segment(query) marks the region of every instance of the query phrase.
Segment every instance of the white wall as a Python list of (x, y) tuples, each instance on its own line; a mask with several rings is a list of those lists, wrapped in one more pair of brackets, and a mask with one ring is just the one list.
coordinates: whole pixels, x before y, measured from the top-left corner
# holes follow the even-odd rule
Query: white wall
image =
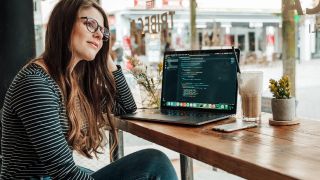
[[(259, 10), (280, 11), (281, 7), (281, 0), (196, 0), (197, 2), (198, 8), (205, 9), (218, 9), (216, 10), (222, 9), (220, 10), (227, 9), (240, 9)], [(110, 12), (115, 11), (121, 10), (129, 8), (133, 8), (134, 4), (134, 0), (116, 0), (117, 1), (115, 4), (115, 0), (105, 0), (101, 0), (101, 5), (102, 3), (103, 8)], [(161, 8), (162, 2), (162, 0), (155, 0), (155, 4), (156, 8)], [(182, 0), (183, 8), (188, 8), (189, 6), (189, 0)], [(144, 3), (145, 0), (139, 0), (139, 3)], [(176, 0), (170, 0), (173, 1), (178, 1)], [(305, 1), (310, 1), (308, 0), (302, 0)]]
[(281, 0), (197, 0), (197, 3), (199, 8), (210, 9), (218, 9), (216, 10), (222, 9), (220, 10), (227, 9), (233, 9), (237, 10), (241, 9), (246, 10), (261, 10), (280, 11), (281, 7)]
[(108, 13), (115, 11), (123, 10), (126, 9), (130, 8), (134, 6), (134, 0), (100, 0), (101, 5), (103, 8)]
[(47, 24), (49, 17), (54, 7), (58, 1), (59, 0), (46, 0), (44, 1), (39, 1), (41, 2), (41, 6), (42, 20), (43, 24)]

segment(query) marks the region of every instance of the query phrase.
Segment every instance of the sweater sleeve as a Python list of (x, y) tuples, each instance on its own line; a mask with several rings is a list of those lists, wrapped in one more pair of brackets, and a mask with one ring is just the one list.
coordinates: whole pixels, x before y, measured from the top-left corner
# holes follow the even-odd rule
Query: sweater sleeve
[(38, 75), (28, 75), (20, 81), (21, 83), (17, 84), (13, 98), (14, 100), (11, 105), (13, 109), (21, 120), (26, 132), (27, 136), (30, 140), (40, 160), (43, 164), (49, 175), (54, 179), (66, 180), (72, 179), (93, 180), (93, 178), (83, 172), (76, 166), (72, 156), (72, 152), (68, 145), (60, 125), (59, 116), (59, 111), (60, 107), (58, 95), (54, 91), (49, 85), (48, 82)]
[(115, 115), (119, 115), (129, 113), (136, 111), (137, 107), (135, 103), (134, 99), (130, 90), (123, 74), (120, 66), (118, 65), (117, 64), (118, 70), (114, 71), (113, 74), (115, 81), (117, 93), (116, 95), (114, 113)]

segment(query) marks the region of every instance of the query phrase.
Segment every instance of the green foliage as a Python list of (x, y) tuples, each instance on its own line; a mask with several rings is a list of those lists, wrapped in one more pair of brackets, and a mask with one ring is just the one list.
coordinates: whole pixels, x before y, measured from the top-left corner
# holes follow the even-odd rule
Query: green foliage
[(269, 82), (270, 83), (269, 86), (270, 91), (273, 93), (273, 97), (277, 99), (289, 99), (291, 97), (290, 90), (290, 85), (289, 78), (286, 74), (285, 76), (281, 76), (283, 77), (278, 81), (274, 80), (275, 79), (270, 79)]

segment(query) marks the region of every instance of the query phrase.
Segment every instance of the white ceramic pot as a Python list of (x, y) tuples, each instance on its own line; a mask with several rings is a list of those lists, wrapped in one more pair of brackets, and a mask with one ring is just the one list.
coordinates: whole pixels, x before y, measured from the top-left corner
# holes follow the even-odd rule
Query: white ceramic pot
[(293, 98), (287, 99), (279, 99), (273, 98), (271, 101), (272, 104), (271, 109), (272, 107), (273, 120), (278, 121), (290, 121), (295, 119), (296, 112), (295, 109), (296, 108), (295, 103), (295, 98), (291, 97)]

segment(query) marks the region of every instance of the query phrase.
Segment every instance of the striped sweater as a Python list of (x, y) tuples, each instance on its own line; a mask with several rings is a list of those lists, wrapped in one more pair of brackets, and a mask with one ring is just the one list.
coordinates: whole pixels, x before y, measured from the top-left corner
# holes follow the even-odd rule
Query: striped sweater
[[(23, 69), (16, 75), (6, 94), (3, 109), (3, 115), (1, 120), (2, 126), (2, 130), (1, 149), (3, 158), (0, 179), (29, 179), (29, 177), (34, 177), (46, 175), (58, 180), (71, 179), (84, 180), (93, 178), (81, 171), (75, 164), (72, 155), (72, 151), (67, 143), (68, 121), (66, 113), (66, 108), (62, 102), (62, 95), (55, 81), (39, 66), (35, 64), (31, 64)], [(130, 91), (120, 68), (113, 73), (115, 79), (117, 91), (115, 114), (121, 114), (136, 111), (136, 106)]]

